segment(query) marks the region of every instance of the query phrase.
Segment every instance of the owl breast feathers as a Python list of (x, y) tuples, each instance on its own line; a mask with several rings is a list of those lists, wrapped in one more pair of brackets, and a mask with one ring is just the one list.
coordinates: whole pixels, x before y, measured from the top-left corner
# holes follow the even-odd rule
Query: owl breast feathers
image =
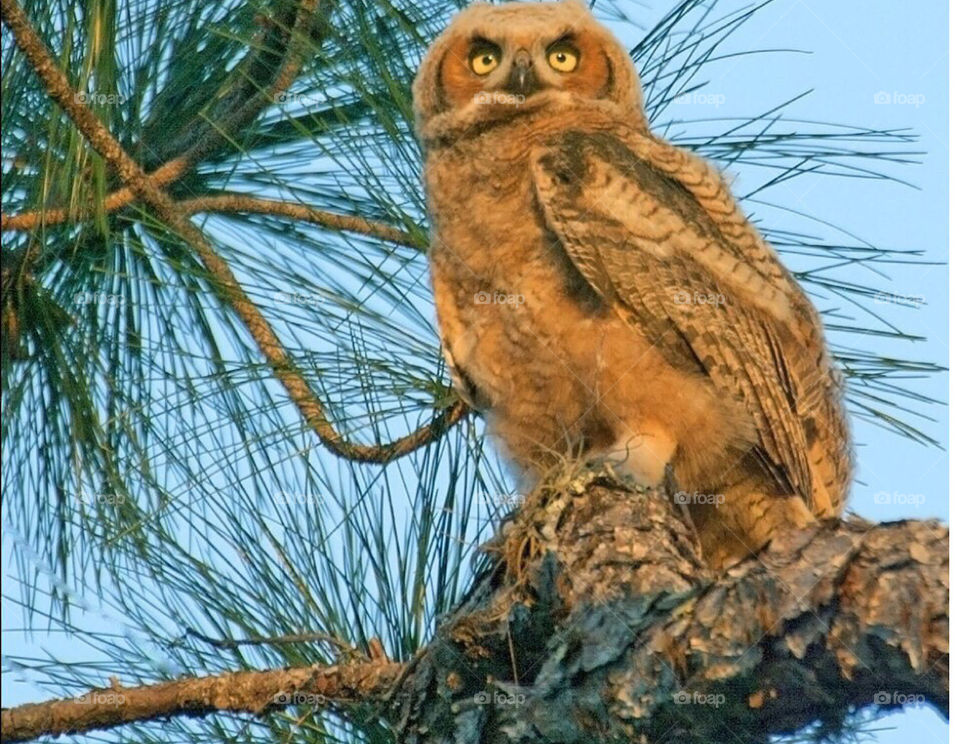
[(418, 131), (425, 150), (425, 178), (433, 230), (431, 272), (444, 352), (459, 393), (485, 415), (489, 428), (523, 475), (539, 476), (571, 458), (603, 459), (644, 485), (663, 485), (690, 511), (706, 557), (721, 566), (761, 548), (777, 530), (803, 526), (841, 511), (852, 475), (841, 386), (827, 352), (818, 313), (774, 251), (745, 218), (721, 177), (703, 160), (652, 135), (644, 115), (639, 82), (629, 55), (580, 2), (569, 2), (474, 5), (459, 14), (427, 52), (414, 87)]

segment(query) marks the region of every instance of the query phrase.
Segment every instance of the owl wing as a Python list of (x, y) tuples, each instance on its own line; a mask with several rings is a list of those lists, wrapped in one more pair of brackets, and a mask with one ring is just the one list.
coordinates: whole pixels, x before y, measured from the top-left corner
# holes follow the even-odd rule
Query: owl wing
[(816, 312), (776, 255), (742, 215), (720, 178), (702, 160), (645, 135), (629, 134), (625, 140), (606, 134), (567, 133), (535, 149), (532, 155), (535, 191), (546, 222), (578, 271), (623, 318), (637, 327), (673, 367), (707, 376), (721, 392), (742, 402), (752, 415), (758, 435), (754, 455), (783, 492), (802, 495), (816, 514), (835, 514), (847, 487), (845, 422)]

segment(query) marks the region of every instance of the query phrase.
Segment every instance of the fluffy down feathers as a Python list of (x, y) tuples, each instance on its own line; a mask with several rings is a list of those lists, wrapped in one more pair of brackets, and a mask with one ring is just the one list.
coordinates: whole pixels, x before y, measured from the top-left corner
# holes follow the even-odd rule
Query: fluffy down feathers
[(629, 56), (580, 2), (567, 3), (475, 5), (458, 16), (428, 51), (414, 88), (418, 128), (425, 151), (425, 177), (434, 233), (431, 270), (445, 354), (461, 393), (485, 414), (491, 429), (522, 473), (538, 475), (570, 455), (610, 458), (640, 481), (667, 485), (686, 495), (707, 555), (720, 565), (759, 548), (777, 531), (840, 512), (851, 478), (847, 422), (817, 312), (776, 254), (741, 213), (722, 178), (702, 160), (653, 136), (646, 125), (639, 85)]

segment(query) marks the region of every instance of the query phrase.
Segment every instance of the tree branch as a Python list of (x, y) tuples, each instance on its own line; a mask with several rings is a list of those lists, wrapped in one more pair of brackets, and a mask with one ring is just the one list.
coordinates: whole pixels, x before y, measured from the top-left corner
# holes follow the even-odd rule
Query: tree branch
[[(600, 474), (586, 473), (555, 489), (544, 489), (530, 497), (485, 552), (503, 560), (488, 561), (462, 605), (444, 623), (433, 640), (407, 664), (391, 663), (379, 652), (374, 660), (332, 667), (240, 673), (131, 689), (115, 687), (86, 698), (22, 706), (3, 712), (3, 740), (21, 740), (49, 733), (108, 727), (170, 715), (202, 715), (218, 711), (263, 712), (289, 702), (382, 700), (381, 712), (406, 744), (541, 744), (592, 741), (715, 744), (736, 731), (738, 743), (759, 744), (774, 734), (793, 732), (817, 723), (829, 731), (841, 730), (849, 711), (874, 705), (893, 707), (925, 702), (946, 714), (948, 699), (948, 532), (937, 522), (908, 521), (878, 524), (855, 520), (782, 535), (763, 552), (718, 577), (699, 560), (692, 528), (660, 492), (635, 490)], [(298, 692), (324, 697), (273, 699)]]
[(93, 690), (80, 697), (19, 706), (2, 712), (2, 740), (12, 742), (27, 741), (43, 736), (85, 732), (173, 716), (201, 716), (216, 712), (250, 713), (259, 716), (295, 704), (311, 704), (325, 707), (372, 701), (388, 690), (401, 670), (401, 665), (382, 661), (368, 661), (326, 667), (322, 666), (276, 670), (234, 672), (202, 678), (185, 678), (148, 686), (128, 688), (116, 684), (110, 688)]
[[(78, 222), (92, 219), (96, 213), (94, 208), (76, 210), (60, 207), (34, 210), (17, 214), (0, 214), (0, 232), (33, 230), (41, 226), (51, 226), (74, 220)], [(151, 183), (158, 187), (163, 187), (179, 179), (191, 165), (184, 156), (167, 162), (148, 176)], [(106, 195), (102, 203), (103, 212), (108, 213), (116, 211), (132, 203), (135, 199), (134, 190), (128, 187), (123, 187)]]
[(608, 479), (590, 477), (555, 493), (529, 500), (495, 550), (506, 562), (488, 573), (459, 611), (441, 629), (416, 669), (408, 673), (392, 712), (405, 744), (522, 744), (585, 741), (711, 743), (728, 740), (733, 730), (739, 743), (761, 744), (772, 734), (794, 732), (813, 724), (840, 731), (850, 711), (874, 705), (895, 707), (926, 702), (946, 715), (948, 700), (948, 532), (937, 522), (908, 521), (877, 525), (857, 520), (784, 535), (761, 554), (717, 578), (699, 561), (690, 528), (661, 494), (637, 492)]
[[(134, 194), (150, 205), (160, 218), (191, 247), (209, 273), (214, 291), (231, 307), (248, 330), (273, 371), (306, 421), (327, 449), (338, 456), (365, 462), (384, 463), (404, 455), (436, 439), (468, 413), (468, 407), (460, 401), (438, 413), (429, 424), (391, 443), (374, 445), (347, 442), (327, 418), (325, 409), (291, 359), (272, 328), (243, 290), (226, 261), (218, 255), (202, 232), (191, 222), (169, 195), (155, 185), (92, 111), (78, 100), (65, 75), (33, 28), (16, 0), (1, 0), (3, 22), (10, 28), (17, 45), (28, 59), (52, 99), (65, 111), (79, 131), (116, 171)], [(306, 2), (304, 7), (315, 7), (312, 2)]]

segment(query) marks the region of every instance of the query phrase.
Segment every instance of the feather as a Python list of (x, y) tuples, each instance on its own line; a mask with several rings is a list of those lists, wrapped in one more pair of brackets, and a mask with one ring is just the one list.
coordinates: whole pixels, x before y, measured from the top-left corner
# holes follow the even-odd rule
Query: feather
[(534, 149), (531, 155), (538, 204), (548, 225), (583, 277), (675, 367), (707, 376), (720, 392), (741, 402), (749, 411), (758, 434), (755, 457), (781, 492), (800, 495), (815, 512), (822, 513), (841, 504), (849, 477), (845, 421), (834, 386), (816, 311), (775, 253), (744, 218), (720, 178), (700, 160), (641, 133), (631, 133), (625, 142), (610, 134), (588, 134), (576, 131), (565, 133)]

